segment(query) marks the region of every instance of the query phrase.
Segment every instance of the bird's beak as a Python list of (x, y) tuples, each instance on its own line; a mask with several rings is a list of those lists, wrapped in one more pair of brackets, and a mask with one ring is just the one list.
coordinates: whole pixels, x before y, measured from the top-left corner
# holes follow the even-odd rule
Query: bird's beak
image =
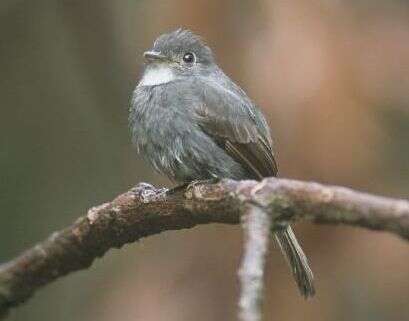
[(155, 51), (145, 51), (143, 55), (146, 61), (148, 62), (163, 61), (167, 59), (167, 57), (159, 52)]

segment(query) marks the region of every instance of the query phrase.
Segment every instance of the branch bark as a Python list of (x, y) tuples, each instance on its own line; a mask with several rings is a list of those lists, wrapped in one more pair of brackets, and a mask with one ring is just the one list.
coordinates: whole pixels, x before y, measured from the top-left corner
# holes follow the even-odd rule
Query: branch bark
[(215, 185), (197, 184), (183, 190), (167, 193), (165, 189), (157, 189), (148, 184), (142, 183), (112, 201), (90, 209), (87, 215), (80, 218), (72, 225), (60, 231), (54, 233), (47, 239), (28, 250), (13, 260), (0, 266), (0, 318), (5, 316), (10, 308), (15, 307), (25, 301), (39, 288), (66, 274), (89, 267), (95, 258), (102, 257), (110, 248), (119, 248), (125, 244), (134, 242), (141, 238), (168, 230), (174, 230), (194, 227), (199, 224), (215, 223), (238, 224), (241, 216), (248, 206), (257, 206), (270, 215), (272, 224), (283, 224), (303, 219), (317, 223), (330, 224), (343, 224), (390, 232), (409, 240), (409, 201), (393, 199), (358, 192), (345, 188), (284, 179), (268, 178), (261, 182), (251, 181), (237, 181), (225, 180)]

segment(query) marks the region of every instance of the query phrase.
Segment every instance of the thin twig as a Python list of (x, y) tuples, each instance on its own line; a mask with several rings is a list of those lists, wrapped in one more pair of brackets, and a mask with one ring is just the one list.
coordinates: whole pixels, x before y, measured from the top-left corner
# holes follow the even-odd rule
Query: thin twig
[(244, 244), (244, 252), (242, 262), (239, 271), (239, 275), (241, 286), (241, 294), (239, 302), (239, 316), (242, 321), (261, 321), (261, 307), (263, 296), (263, 278), (265, 261), (265, 257), (268, 249), (268, 245), (271, 237), (270, 232), (271, 221), (270, 217), (263, 209), (258, 206), (248, 204), (246, 212), (243, 216)]

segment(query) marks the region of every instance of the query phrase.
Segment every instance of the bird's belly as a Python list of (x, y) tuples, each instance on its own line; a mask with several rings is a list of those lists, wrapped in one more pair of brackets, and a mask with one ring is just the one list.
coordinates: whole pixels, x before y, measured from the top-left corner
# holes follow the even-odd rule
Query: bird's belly
[(145, 137), (150, 137), (139, 144), (139, 149), (140, 153), (152, 166), (156, 171), (167, 176), (171, 179), (178, 182), (188, 182), (194, 180), (201, 180), (215, 178), (224, 178), (241, 179), (246, 177), (245, 172), (241, 165), (236, 162), (210, 138), (199, 129), (193, 127), (182, 131), (178, 128), (162, 128), (155, 133), (145, 134)]

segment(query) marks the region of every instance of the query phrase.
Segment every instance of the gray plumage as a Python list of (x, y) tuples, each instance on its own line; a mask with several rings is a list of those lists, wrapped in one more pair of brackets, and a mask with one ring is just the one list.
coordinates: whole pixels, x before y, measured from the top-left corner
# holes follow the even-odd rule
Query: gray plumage
[[(278, 171), (268, 124), (260, 111), (242, 90), (216, 65), (211, 49), (199, 37), (189, 31), (180, 29), (173, 32), (162, 35), (155, 41), (152, 51), (146, 52), (145, 57), (148, 62), (142, 78), (134, 92), (129, 117), (133, 141), (138, 151), (153, 167), (157, 171), (175, 181), (184, 183), (215, 178), (248, 179), (259, 179), (269, 176), (276, 176)], [(293, 234), (290, 226), (274, 233), (276, 238), (291, 268), (302, 295), (308, 297), (314, 295), (313, 276), (306, 257)]]

